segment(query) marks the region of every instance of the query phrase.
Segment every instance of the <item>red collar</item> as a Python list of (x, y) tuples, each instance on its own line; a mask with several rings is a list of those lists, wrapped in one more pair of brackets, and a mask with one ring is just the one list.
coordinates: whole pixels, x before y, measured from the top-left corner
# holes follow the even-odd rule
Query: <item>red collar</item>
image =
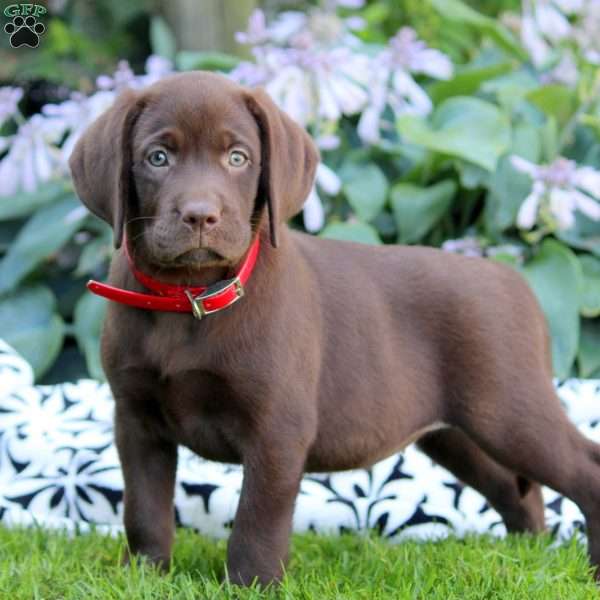
[(244, 287), (252, 272), (257, 259), (260, 244), (258, 234), (250, 247), (236, 274), (233, 278), (221, 281), (207, 287), (201, 286), (188, 287), (163, 283), (138, 270), (134, 265), (127, 248), (127, 243), (124, 244), (131, 271), (140, 283), (156, 294), (150, 294), (140, 293), (126, 290), (92, 280), (87, 283), (88, 289), (95, 294), (116, 302), (141, 309), (174, 312), (191, 312), (198, 320), (204, 316), (225, 309), (244, 296)]

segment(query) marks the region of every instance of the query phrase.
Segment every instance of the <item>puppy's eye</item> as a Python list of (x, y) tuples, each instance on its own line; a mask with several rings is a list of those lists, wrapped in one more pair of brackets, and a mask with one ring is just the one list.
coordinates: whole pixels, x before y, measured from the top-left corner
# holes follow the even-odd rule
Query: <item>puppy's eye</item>
[(150, 164), (155, 167), (161, 167), (168, 166), (169, 163), (167, 153), (162, 150), (155, 150), (149, 154), (147, 159)]
[(232, 150), (229, 155), (229, 164), (234, 167), (240, 167), (245, 165), (248, 161), (248, 157), (242, 152), (238, 150)]

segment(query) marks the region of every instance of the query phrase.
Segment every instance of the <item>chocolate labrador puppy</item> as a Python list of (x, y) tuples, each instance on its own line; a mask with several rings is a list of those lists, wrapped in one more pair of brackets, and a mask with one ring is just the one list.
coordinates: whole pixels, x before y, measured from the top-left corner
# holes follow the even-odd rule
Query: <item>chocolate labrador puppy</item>
[(565, 416), (552, 385), (549, 338), (544, 318), (527, 284), (510, 268), (482, 259), (458, 256), (425, 247), (371, 246), (317, 238), (290, 230), (284, 222), (299, 212), (311, 186), (319, 156), (309, 136), (277, 108), (264, 91), (243, 88), (216, 74), (192, 72), (171, 76), (142, 91), (127, 91), (84, 133), (70, 160), (76, 190), (87, 208), (114, 227), (116, 248), (109, 276), (112, 287), (93, 284), (91, 288), (111, 299), (102, 340), (102, 360), (116, 403), (116, 439), (125, 481), (124, 520), (130, 550), (166, 568), (169, 564), (174, 532), (173, 497), (178, 444), (183, 444), (206, 459), (243, 464), (245, 479), (228, 548), (227, 569), (230, 580), (247, 585), (255, 579), (264, 584), (281, 578), (286, 559), (295, 500), (303, 473), (367, 467), (416, 441), (427, 454), (484, 495), (503, 518), (509, 531), (539, 531), (545, 527), (540, 483), (573, 499), (586, 515), (592, 564), (600, 562), (600, 447), (583, 437)]

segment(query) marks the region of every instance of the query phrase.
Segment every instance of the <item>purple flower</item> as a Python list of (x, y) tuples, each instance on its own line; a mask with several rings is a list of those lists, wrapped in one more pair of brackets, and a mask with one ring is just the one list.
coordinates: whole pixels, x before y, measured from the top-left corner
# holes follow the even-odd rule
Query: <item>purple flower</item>
[(366, 86), (369, 74), (369, 58), (346, 47), (340, 46), (330, 48), (322, 45), (313, 46), (308, 40), (313, 33), (303, 35), (299, 33), (294, 36), (294, 47), (284, 48), (272, 46), (265, 46), (253, 49), (257, 63), (242, 63), (230, 74), (234, 80), (247, 85), (264, 85), (277, 104), (294, 119), (304, 126), (312, 124), (320, 120), (335, 122), (343, 115), (357, 114), (366, 104), (368, 97)]
[(246, 32), (236, 32), (235, 37), (236, 41), (241, 44), (255, 45), (262, 44), (270, 40), (270, 35), (267, 27), (265, 13), (261, 10), (256, 8), (251, 15), (248, 22), (248, 26)]
[(130, 88), (139, 89), (152, 84), (173, 72), (173, 65), (171, 61), (163, 57), (156, 55), (150, 55), (146, 61), (145, 68), (145, 75), (136, 76), (131, 69), (128, 62), (124, 60), (119, 62), (116, 70), (112, 76), (104, 75), (99, 76), (96, 81), (98, 88), (103, 91), (120, 91), (125, 88)]
[(303, 219), (306, 230), (313, 233), (322, 229), (325, 223), (325, 213), (322, 202), (317, 192), (317, 187), (330, 196), (334, 196), (338, 194), (341, 189), (342, 184), (340, 179), (335, 172), (323, 163), (320, 163), (317, 168), (315, 182), (304, 205), (303, 212)]
[(260, 64), (243, 61), (236, 66), (228, 75), (236, 82), (253, 87), (263, 85), (268, 81), (271, 75), (270, 71), (265, 64)]
[(364, 5), (364, 0), (335, 0), (338, 7), (339, 6), (345, 8), (354, 9), (358, 9), (363, 7)]
[(389, 62), (389, 67), (393, 69), (402, 69), (414, 73), (421, 73), (437, 79), (449, 79), (453, 73), (453, 65), (447, 56), (439, 50), (429, 48), (424, 41), (418, 39), (416, 32), (411, 27), (402, 27), (390, 41), (387, 53), (382, 59)]
[[(595, 0), (524, 0), (521, 19), (517, 24), (523, 44), (528, 51), (536, 67), (546, 67), (555, 62), (562, 52), (575, 53), (593, 64), (600, 64), (600, 46), (597, 33), (600, 26), (600, 2)], [(548, 79), (566, 83), (572, 85), (577, 79), (578, 72), (574, 74), (572, 68), (564, 75), (565, 68), (570, 65), (563, 64), (560, 69), (553, 68)]]
[(99, 76), (96, 81), (97, 87), (101, 90), (120, 90), (127, 87), (134, 87), (135, 80), (136, 78), (127, 61), (123, 60), (118, 62), (118, 66), (112, 77), (105, 75)]
[(45, 105), (42, 109), (42, 113), (46, 120), (62, 131), (63, 135), (68, 132), (60, 150), (61, 165), (63, 174), (68, 174), (68, 160), (79, 137), (88, 126), (101, 114), (111, 106), (117, 96), (117, 91), (101, 90), (88, 97), (78, 93), (73, 93), (70, 99), (62, 103)]
[(8, 153), (0, 162), (0, 196), (11, 196), (20, 190), (33, 193), (39, 184), (50, 179), (56, 175), (60, 157), (58, 149), (55, 145), (63, 135), (64, 129), (60, 124), (54, 123), (40, 115), (34, 115), (30, 120), (20, 126), (12, 140)]
[(152, 84), (166, 76), (167, 76), (173, 73), (173, 63), (169, 60), (161, 56), (156, 55), (152, 55), (147, 58), (145, 65), (145, 69), (146, 75), (137, 78), (144, 86)]
[(403, 114), (414, 114), (423, 116), (429, 113), (433, 107), (431, 101), (425, 92), (412, 77), (411, 73), (418, 73), (441, 79), (447, 79), (452, 76), (453, 70), (452, 62), (441, 52), (427, 47), (425, 43), (418, 39), (416, 33), (410, 28), (404, 27), (391, 39), (387, 48), (372, 61), (369, 85), (370, 99), (368, 106), (363, 112), (358, 127), (358, 134), (365, 143), (377, 143), (380, 139), (380, 129), (386, 126), (380, 121), (386, 106), (390, 106), (396, 116)]
[(574, 212), (578, 210), (593, 220), (600, 220), (600, 172), (588, 166), (580, 167), (573, 161), (560, 157), (549, 165), (537, 165), (513, 154), (511, 161), (515, 169), (528, 175), (533, 181), (532, 190), (522, 203), (517, 216), (517, 225), (522, 229), (531, 229), (539, 219), (544, 219), (544, 213), (541, 209), (546, 208), (551, 217), (553, 225), (560, 229), (567, 229), (573, 226), (575, 222)]
[[(146, 74), (135, 76), (126, 61), (121, 61), (112, 77), (100, 76), (97, 81), (99, 91), (89, 96), (74, 92), (70, 99), (62, 103), (45, 105), (40, 114), (34, 116), (20, 126), (17, 132), (10, 140), (9, 151), (0, 163), (0, 196), (12, 195), (19, 189), (30, 192), (35, 190), (39, 184), (54, 177), (68, 174), (68, 160), (78, 138), (88, 125), (110, 106), (123, 88), (130, 87), (138, 89), (152, 84), (173, 71), (172, 62), (158, 56), (150, 56), (146, 63)], [(15, 112), (23, 91), (18, 88), (0, 88), (0, 121)], [(9, 145), (9, 138), (0, 138), (0, 151)]]
[(340, 139), (338, 135), (324, 133), (314, 140), (318, 147), (322, 150), (328, 151), (337, 149), (340, 144)]
[(480, 257), (484, 255), (484, 250), (477, 238), (471, 237), (467, 237), (460, 239), (449, 239), (444, 242), (441, 247), (444, 251), (463, 255), (467, 256)]
[[(246, 32), (239, 34), (236, 39), (241, 42), (252, 44), (255, 63), (241, 63), (230, 75), (234, 80), (247, 85), (263, 85), (279, 106), (303, 126), (316, 126), (315, 135), (319, 136), (323, 127), (329, 134), (332, 130), (329, 124), (336, 123), (344, 115), (358, 114), (365, 107), (368, 97), (366, 87), (369, 75), (370, 59), (362, 52), (356, 52), (361, 42), (351, 34), (346, 20), (336, 16), (337, 2), (329, 2), (324, 9), (315, 9), (305, 13), (290, 11), (282, 13), (271, 23), (267, 23), (262, 11), (255, 11), (252, 15)], [(345, 6), (359, 7), (362, 3), (355, 0), (349, 0)]]

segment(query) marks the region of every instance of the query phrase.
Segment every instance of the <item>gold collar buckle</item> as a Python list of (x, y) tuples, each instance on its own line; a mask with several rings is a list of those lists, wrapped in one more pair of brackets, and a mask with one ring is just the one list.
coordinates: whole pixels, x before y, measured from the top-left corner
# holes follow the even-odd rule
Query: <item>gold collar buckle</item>
[[(210, 286), (202, 293), (194, 297), (189, 290), (185, 290), (185, 294), (190, 302), (192, 309), (192, 314), (196, 319), (200, 320), (205, 316), (219, 311), (232, 305), (245, 295), (245, 291), (243, 285), (238, 276), (231, 279), (224, 280)], [(234, 299), (227, 305), (212, 309), (207, 309), (204, 305), (204, 300), (216, 297), (226, 291), (230, 286), (234, 287), (235, 295)]]

